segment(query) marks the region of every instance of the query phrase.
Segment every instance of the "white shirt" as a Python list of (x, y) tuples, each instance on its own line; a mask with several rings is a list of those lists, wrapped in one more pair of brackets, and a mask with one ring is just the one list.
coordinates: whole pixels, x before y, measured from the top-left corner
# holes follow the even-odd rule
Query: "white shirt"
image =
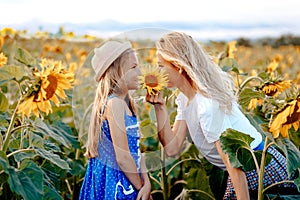
[(231, 128), (249, 135), (254, 139), (250, 145), (252, 149), (258, 146), (262, 141), (262, 136), (249, 121), (239, 108), (237, 103), (233, 103), (231, 114), (227, 114), (222, 111), (219, 107), (219, 103), (212, 99), (206, 97), (198, 93), (195, 96), (190, 102), (187, 106), (188, 98), (182, 93), (180, 93), (175, 101), (177, 105), (177, 115), (175, 120), (185, 120), (190, 134), (193, 141), (204, 157), (213, 164), (225, 170), (226, 168), (215, 146), (214, 142), (218, 140), (221, 135), (227, 128)]

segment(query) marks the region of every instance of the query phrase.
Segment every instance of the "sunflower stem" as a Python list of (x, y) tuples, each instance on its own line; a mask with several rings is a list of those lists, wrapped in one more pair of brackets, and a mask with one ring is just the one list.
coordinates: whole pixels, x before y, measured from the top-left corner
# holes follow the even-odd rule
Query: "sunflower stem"
[[(161, 171), (162, 175), (163, 197), (164, 200), (168, 200), (169, 198), (168, 199), (169, 194), (169, 190), (167, 177), (167, 173), (165, 165), (166, 160), (166, 156), (163, 145), (161, 145), (161, 158), (162, 166)], [(167, 95), (166, 98), (165, 102), (166, 106), (167, 106), (169, 98)]]
[(20, 99), (17, 104), (15, 109), (12, 115), (9, 126), (6, 133), (4, 141), (2, 148), (2, 151), (5, 152), (6, 152), (9, 144), (11, 135), (13, 133), (12, 129), (13, 131), (13, 127), (16, 117), (17, 110), (20, 103), (21, 99)]
[(238, 85), (238, 89), (236, 93), (238, 95), (243, 88), (251, 81), (253, 80), (257, 80), (261, 82), (262, 83), (264, 83), (264, 80), (257, 76), (251, 76), (249, 77), (244, 81), (240, 84)]
[(264, 171), (265, 159), (268, 147), (269, 147), (268, 142), (268, 138), (266, 135), (264, 147), (262, 154), (260, 167), (258, 177), (259, 178), (258, 183), (258, 200), (263, 200), (264, 184), (263, 186)]

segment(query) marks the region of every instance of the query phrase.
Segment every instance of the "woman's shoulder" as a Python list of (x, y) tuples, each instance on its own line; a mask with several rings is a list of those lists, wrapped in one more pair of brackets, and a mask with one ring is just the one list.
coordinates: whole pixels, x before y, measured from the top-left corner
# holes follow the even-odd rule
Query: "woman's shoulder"
[(199, 106), (199, 108), (206, 109), (217, 108), (219, 107), (219, 103), (213, 99), (206, 96), (200, 93), (196, 93), (195, 98), (194, 96), (194, 101), (197, 106)]

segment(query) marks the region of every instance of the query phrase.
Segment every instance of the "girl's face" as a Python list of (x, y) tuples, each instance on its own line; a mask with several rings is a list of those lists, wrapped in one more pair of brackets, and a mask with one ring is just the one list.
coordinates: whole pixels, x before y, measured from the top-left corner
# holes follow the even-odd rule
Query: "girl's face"
[(163, 59), (161, 55), (159, 54), (157, 55), (158, 63), (159, 67), (163, 69), (168, 76), (168, 88), (172, 88), (177, 87), (179, 81), (178, 81), (181, 74), (180, 74), (178, 69), (173, 65), (169, 62)]
[(125, 84), (128, 90), (135, 90), (139, 88), (139, 81), (138, 76), (141, 75), (141, 71), (140, 70), (138, 61), (137, 57), (135, 53), (131, 53), (128, 55), (128, 59), (125, 61), (124, 66), (124, 74), (122, 79), (124, 80), (124, 84)]

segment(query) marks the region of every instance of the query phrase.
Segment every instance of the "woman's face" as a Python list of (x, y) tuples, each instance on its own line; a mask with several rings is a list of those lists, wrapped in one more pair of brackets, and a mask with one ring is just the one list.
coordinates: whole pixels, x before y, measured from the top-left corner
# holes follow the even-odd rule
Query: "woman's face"
[(124, 66), (124, 74), (122, 79), (124, 80), (128, 90), (135, 90), (139, 88), (139, 81), (138, 76), (141, 75), (141, 71), (140, 70), (138, 61), (137, 57), (135, 53), (131, 53), (128, 55), (128, 59), (125, 61)]
[(172, 88), (177, 87), (179, 81), (178, 80), (181, 74), (179, 72), (178, 68), (177, 68), (169, 62), (163, 59), (161, 55), (159, 54), (157, 55), (158, 63), (159, 67), (163, 69), (168, 76), (168, 88)]

